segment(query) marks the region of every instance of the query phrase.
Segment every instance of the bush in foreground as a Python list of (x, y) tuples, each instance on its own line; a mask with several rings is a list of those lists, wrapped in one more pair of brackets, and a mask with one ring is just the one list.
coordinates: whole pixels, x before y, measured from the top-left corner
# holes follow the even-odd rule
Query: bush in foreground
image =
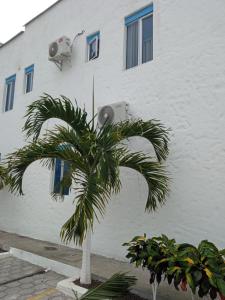
[(225, 300), (225, 250), (220, 250), (212, 243), (204, 240), (196, 247), (190, 244), (185, 243), (181, 244), (177, 244), (175, 240), (163, 235), (159, 237), (153, 237), (149, 239), (145, 236), (138, 236), (129, 242), (124, 244), (124, 246), (128, 246), (128, 253), (126, 257), (130, 259), (130, 263), (135, 264), (137, 268), (140, 266), (149, 270), (150, 274), (150, 283), (153, 289), (153, 299), (156, 299), (157, 288), (162, 280), (167, 280), (169, 285), (173, 283), (174, 287), (178, 290), (187, 291), (187, 287), (189, 286), (192, 292), (192, 298), (194, 299), (193, 295), (198, 294), (200, 298), (208, 296), (212, 299), (216, 299), (219, 295), (221, 300)]

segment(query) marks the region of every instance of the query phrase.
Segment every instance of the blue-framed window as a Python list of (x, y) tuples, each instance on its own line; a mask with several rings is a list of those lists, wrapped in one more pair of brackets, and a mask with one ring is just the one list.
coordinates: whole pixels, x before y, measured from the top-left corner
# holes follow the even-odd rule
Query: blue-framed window
[(31, 92), (33, 89), (33, 85), (34, 69), (34, 65), (30, 65), (29, 67), (25, 68), (25, 77), (24, 84), (25, 82), (24, 86), (25, 86), (24, 92), (27, 93)]
[(6, 112), (13, 109), (14, 99), (15, 89), (16, 75), (14, 74), (6, 79), (5, 84), (5, 96), (4, 107), (4, 111)]
[(89, 61), (95, 59), (99, 57), (100, 45), (100, 33), (99, 31), (95, 33), (88, 36), (87, 37), (87, 60)]
[(126, 69), (128, 69), (138, 65), (139, 64), (144, 63), (153, 59), (153, 4), (152, 4), (144, 8), (125, 18), (126, 34)]
[(54, 173), (53, 184), (53, 193), (57, 194), (68, 195), (69, 195), (69, 192), (70, 188), (68, 187), (64, 188), (62, 192), (61, 182), (63, 178), (69, 171), (70, 166), (68, 162), (59, 159), (55, 159)]

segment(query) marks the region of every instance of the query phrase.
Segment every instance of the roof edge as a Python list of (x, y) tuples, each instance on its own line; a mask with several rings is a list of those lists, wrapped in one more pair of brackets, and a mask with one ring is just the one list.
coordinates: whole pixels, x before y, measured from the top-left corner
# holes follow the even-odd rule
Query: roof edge
[(59, 0), (57, 1), (43, 11), (37, 15), (33, 18), (23, 25), (24, 26), (26, 27), (28, 25), (34, 21), (49, 10), (59, 3), (63, 1), (64, 0)]
[[(25, 28), (26, 29), (26, 26), (33, 22), (34, 21), (49, 10), (55, 6), (59, 3), (63, 1), (64, 0), (57, 0), (57, 1), (43, 11), (30, 20), (25, 24), (23, 25)], [(24, 33), (26, 31), (24, 30), (25, 31), (21, 31), (8, 40), (4, 43), (0, 43), (0, 49), (4, 47), (4, 46), (8, 44), (13, 40)]]
[(0, 49), (1, 49), (6, 45), (10, 43), (10, 42), (18, 37), (24, 33), (26, 31), (21, 31), (15, 35), (4, 43), (1, 44)]

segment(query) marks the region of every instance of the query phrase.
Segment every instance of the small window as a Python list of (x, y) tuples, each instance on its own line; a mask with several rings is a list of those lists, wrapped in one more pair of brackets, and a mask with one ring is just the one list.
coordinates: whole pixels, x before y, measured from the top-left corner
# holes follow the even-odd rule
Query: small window
[(62, 192), (61, 182), (64, 176), (68, 173), (69, 169), (69, 163), (65, 161), (59, 159), (55, 159), (54, 177), (53, 184), (53, 193), (57, 194), (68, 195), (69, 195), (69, 187), (64, 188)]
[(95, 59), (99, 57), (100, 39), (100, 32), (98, 32), (96, 33), (91, 35), (87, 37), (87, 60), (89, 61)]
[(139, 64), (144, 63), (153, 59), (153, 4), (125, 18), (126, 34), (126, 69), (128, 69), (138, 65)]
[(13, 75), (6, 79), (5, 88), (5, 99), (4, 103), (5, 103), (4, 107), (4, 111), (6, 112), (13, 109), (14, 99), (15, 87), (16, 75)]
[(34, 65), (32, 65), (26, 68), (25, 69), (25, 94), (31, 92), (33, 88), (33, 81), (34, 69)]

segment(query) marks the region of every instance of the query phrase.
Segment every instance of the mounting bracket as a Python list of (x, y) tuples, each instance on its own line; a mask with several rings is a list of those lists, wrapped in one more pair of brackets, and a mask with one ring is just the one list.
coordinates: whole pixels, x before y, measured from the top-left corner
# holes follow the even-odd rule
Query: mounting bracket
[(63, 68), (63, 66), (64, 62), (65, 63), (69, 66), (72, 67), (71, 60), (71, 56), (67, 56), (65, 55), (60, 59), (51, 59), (51, 60), (57, 67), (61, 72)]

